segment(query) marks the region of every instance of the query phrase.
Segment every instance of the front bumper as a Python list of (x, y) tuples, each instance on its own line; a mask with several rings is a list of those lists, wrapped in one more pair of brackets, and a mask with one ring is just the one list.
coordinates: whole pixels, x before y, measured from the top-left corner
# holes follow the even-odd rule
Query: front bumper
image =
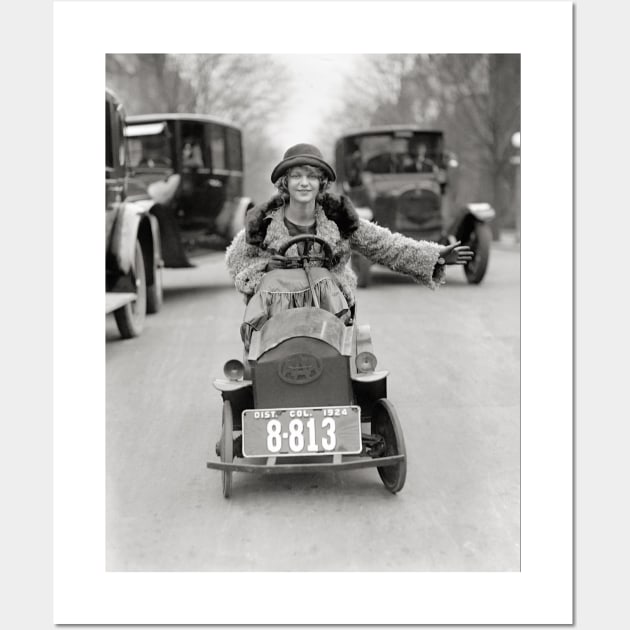
[(303, 473), (361, 469), (364, 468), (393, 466), (405, 461), (405, 454), (372, 458), (368, 456), (334, 456), (326, 457), (327, 461), (320, 463), (305, 463), (301, 462), (277, 463), (278, 458), (257, 458), (258, 463), (212, 462), (207, 462), (207, 468), (225, 471), (238, 472), (249, 472), (267, 474), (273, 474), (286, 472), (293, 473)]

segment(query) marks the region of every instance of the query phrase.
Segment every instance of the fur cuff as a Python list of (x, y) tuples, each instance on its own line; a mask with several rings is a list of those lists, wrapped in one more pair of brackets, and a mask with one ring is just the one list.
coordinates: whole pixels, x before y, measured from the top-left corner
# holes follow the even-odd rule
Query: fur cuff
[(256, 291), (262, 279), (266, 272), (267, 260), (258, 260), (236, 275), (235, 280), (235, 286), (237, 290), (246, 295), (253, 295)]

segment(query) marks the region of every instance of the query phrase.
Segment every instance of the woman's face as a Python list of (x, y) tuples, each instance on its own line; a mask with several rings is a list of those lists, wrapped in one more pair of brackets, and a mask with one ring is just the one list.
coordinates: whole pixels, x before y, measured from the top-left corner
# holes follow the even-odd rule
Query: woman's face
[(287, 174), (287, 188), (291, 199), (301, 203), (307, 203), (315, 200), (320, 188), (320, 180), (318, 172), (313, 168), (309, 166), (300, 166), (291, 168)]

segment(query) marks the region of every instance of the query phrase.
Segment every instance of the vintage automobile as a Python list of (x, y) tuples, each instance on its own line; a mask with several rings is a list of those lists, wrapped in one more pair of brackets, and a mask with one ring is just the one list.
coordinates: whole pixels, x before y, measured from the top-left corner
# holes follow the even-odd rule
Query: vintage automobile
[(143, 331), (146, 313), (156, 313), (162, 305), (162, 280), (161, 275), (162, 261), (159, 226), (156, 217), (150, 213), (155, 204), (142, 182), (134, 177), (130, 169), (124, 132), (125, 126), (125, 110), (114, 92), (106, 88), (105, 100), (106, 110), (106, 206), (105, 210), (106, 278), (106, 313), (113, 313), (122, 338), (133, 338)]
[[(428, 130), (412, 125), (391, 125), (351, 131), (336, 141), (335, 158), (339, 192), (347, 194), (356, 206), (361, 216), (409, 237), (449, 244), (458, 240), (472, 248), (475, 253), (474, 259), (463, 268), (469, 283), (477, 284), (483, 280), (488, 264), (492, 234), (488, 223), (495, 215), (494, 209), (487, 203), (470, 203), (460, 210), (450, 225), (444, 225), (443, 200), (448, 185), (449, 169), (458, 166), (454, 157), (444, 149), (444, 133), (437, 130)], [(356, 253), (351, 260), (357, 274), (359, 287), (369, 285), (371, 262)]]
[(246, 210), (253, 202), (243, 194), (243, 162), (241, 132), (238, 128), (207, 115), (170, 113), (159, 113), (128, 116), (126, 129), (131, 165), (136, 175), (145, 182), (151, 195), (159, 205), (153, 212), (160, 222), (164, 263), (166, 267), (185, 267), (190, 265), (189, 257), (225, 246), (242, 227)]
[[(226, 361), (223, 378), (214, 379), (214, 385), (221, 393), (223, 402), (221, 435), (215, 449), (220, 461), (207, 461), (208, 468), (222, 470), (223, 496), (230, 497), (233, 472), (283, 473), (341, 470), (376, 467), (383, 483), (390, 492), (397, 493), (404, 487), (406, 473), (406, 454), (402, 429), (394, 406), (387, 398), (387, 371), (377, 371), (369, 325), (356, 325), (354, 317), (346, 322), (319, 306), (315, 298), (313, 306), (283, 310), (269, 318), (253, 333), (243, 361), (235, 359)], [(289, 247), (302, 241), (320, 242), (323, 253), (306, 252), (300, 257), (289, 258), (307, 272), (317, 257), (325, 265), (329, 263), (332, 253), (328, 244), (317, 236), (299, 235), (289, 240), (278, 253), (284, 255)]]

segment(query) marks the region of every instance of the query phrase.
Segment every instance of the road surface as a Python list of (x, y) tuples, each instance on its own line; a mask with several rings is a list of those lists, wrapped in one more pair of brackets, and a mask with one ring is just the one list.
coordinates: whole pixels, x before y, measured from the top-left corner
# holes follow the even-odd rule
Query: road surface
[(221, 429), (221, 397), (211, 384), (228, 358), (242, 358), (238, 329), (245, 305), (230, 283), (221, 254), (208, 255), (193, 269), (164, 271), (165, 298), (162, 312), (148, 318), (142, 337), (120, 341), (112, 315), (106, 318), (107, 570), (116, 571), (519, 571), (520, 560), (520, 254), (515, 247), (497, 246), (493, 251), (486, 279), (479, 287), (466, 284), (461, 268), (449, 267), (446, 286), (434, 292), (384, 270), (376, 273), (372, 287), (358, 291), (358, 321), (370, 324), (379, 369), (389, 369), (388, 396), (396, 406), (404, 431), (408, 457), (407, 482), (398, 496), (386, 492), (375, 469), (330, 473), (262, 476), (235, 472), (231, 499), (222, 498), (220, 472), (205, 468)]

